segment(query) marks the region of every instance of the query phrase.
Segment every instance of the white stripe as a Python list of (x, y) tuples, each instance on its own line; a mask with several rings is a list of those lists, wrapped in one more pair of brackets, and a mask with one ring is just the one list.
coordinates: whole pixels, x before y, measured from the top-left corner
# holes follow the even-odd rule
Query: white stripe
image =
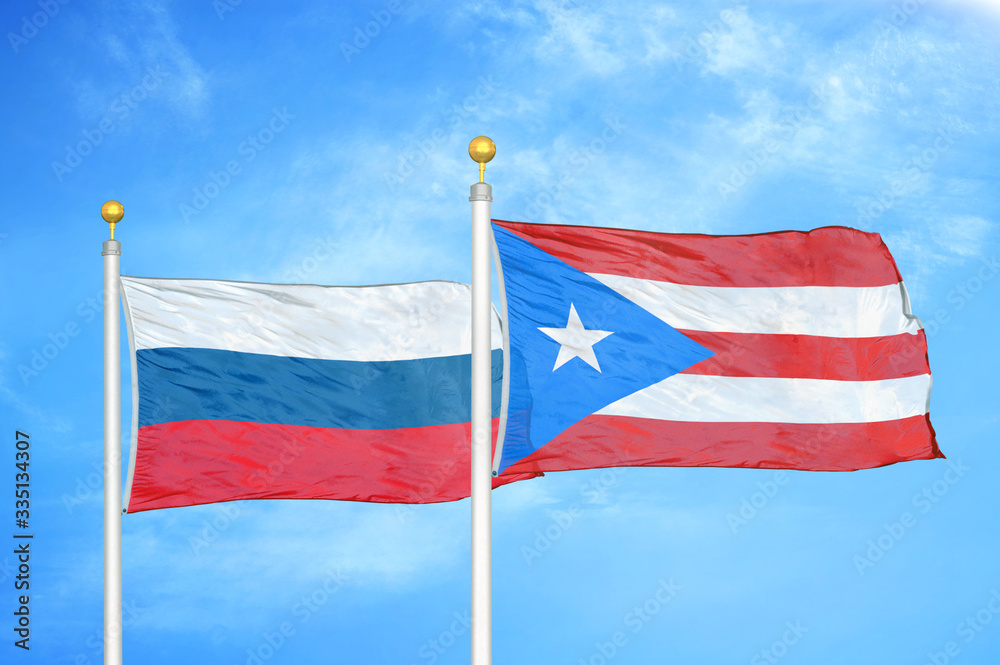
[[(335, 287), (309, 285), (281, 285), (190, 279), (151, 279), (122, 276), (123, 295), (134, 329), (135, 350), (170, 347), (202, 348), (305, 358), (370, 361), (404, 360), (471, 353), (471, 291), (469, 285), (439, 281), (379, 286)], [(501, 348), (499, 317), (494, 309), (492, 336), (492, 348)]]
[(880, 287), (714, 287), (683, 285), (614, 275), (590, 274), (594, 278), (678, 329), (715, 332), (791, 334), (850, 338), (884, 336), (906, 333), (915, 334), (922, 326), (910, 310), (908, 297), (902, 283)]
[(694, 422), (857, 423), (895, 420), (928, 413), (931, 375), (875, 381), (840, 381), (809, 379), (734, 377), (677, 374), (601, 409), (598, 414), (637, 417), (660, 420)]

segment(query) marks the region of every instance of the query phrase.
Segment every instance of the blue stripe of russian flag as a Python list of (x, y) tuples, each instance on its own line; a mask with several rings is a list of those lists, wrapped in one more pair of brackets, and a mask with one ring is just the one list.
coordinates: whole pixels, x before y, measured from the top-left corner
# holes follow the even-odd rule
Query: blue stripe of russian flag
[[(285, 357), (214, 349), (159, 348), (137, 350), (137, 371), (139, 383), (139, 427), (175, 421), (222, 420), (317, 427), (371, 430), (414, 428), (470, 422), (471, 363), (469, 354), (430, 358), (374, 362)], [(502, 379), (502, 350), (492, 351), (492, 387), (493, 417), (499, 416)]]

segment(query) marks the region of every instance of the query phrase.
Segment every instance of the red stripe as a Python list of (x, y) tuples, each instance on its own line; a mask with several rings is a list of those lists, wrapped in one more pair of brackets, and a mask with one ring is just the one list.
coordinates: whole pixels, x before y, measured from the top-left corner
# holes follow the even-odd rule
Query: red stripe
[[(225, 421), (184, 421), (145, 426), (139, 430), (138, 448), (128, 512), (247, 499), (329, 499), (397, 503), (431, 503), (461, 499), (470, 495), (470, 423), (395, 430), (351, 430)], [(494, 487), (537, 475), (533, 474), (509, 475), (494, 480)], [(493, 420), (494, 442), (498, 419)]]
[(902, 420), (859, 424), (694, 423), (592, 415), (572, 426), (554, 440), (507, 469), (507, 473), (530, 473), (623, 466), (741, 467), (808, 470), (813, 471), (847, 471), (883, 466), (897, 462), (944, 457), (937, 445), (928, 416), (916, 416)]
[(498, 224), (583, 272), (619, 275), (651, 280), (701, 286), (746, 287), (827, 286), (868, 287), (895, 284), (901, 280), (893, 259), (879, 235), (845, 227), (826, 227), (807, 232), (792, 231), (740, 236), (717, 236), (686, 234), (668, 234), (597, 227), (531, 224), (494, 220)]
[(717, 354), (685, 370), (684, 374), (748, 377), (803, 378), (854, 381), (868, 381), (899, 378), (929, 374), (926, 340), (924, 333), (865, 338), (839, 338), (797, 335), (726, 333), (680, 330), (684, 334)]

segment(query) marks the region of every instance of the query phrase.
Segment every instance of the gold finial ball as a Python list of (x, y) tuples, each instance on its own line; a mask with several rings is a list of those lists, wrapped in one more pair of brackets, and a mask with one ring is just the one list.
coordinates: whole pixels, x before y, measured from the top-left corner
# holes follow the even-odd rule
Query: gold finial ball
[(124, 215), (124, 210), (122, 204), (115, 200), (109, 200), (101, 207), (101, 217), (107, 222), (113, 224), (120, 222)]
[(494, 157), (496, 150), (494, 142), (489, 138), (485, 136), (479, 136), (471, 141), (469, 147), (469, 154), (472, 159), (480, 164), (484, 164), (488, 162)]

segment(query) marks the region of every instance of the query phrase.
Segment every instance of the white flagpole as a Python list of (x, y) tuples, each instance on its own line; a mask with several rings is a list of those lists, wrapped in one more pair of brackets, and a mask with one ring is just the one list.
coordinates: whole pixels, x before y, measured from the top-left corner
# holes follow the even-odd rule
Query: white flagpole
[(479, 165), (480, 181), (471, 186), (472, 228), (472, 302), (471, 491), (471, 665), (491, 665), (492, 659), (491, 547), (492, 436), (491, 431), (491, 286), (489, 233), (491, 214), (492, 188), (484, 180), (485, 163), (491, 160), (495, 153), (495, 144), (488, 138), (480, 135), (470, 143), (469, 154)]
[(124, 214), (122, 205), (116, 201), (108, 201), (101, 207), (102, 218), (110, 224), (111, 239), (104, 242), (102, 254), (104, 258), (104, 657), (104, 665), (122, 665), (122, 572), (121, 549), (121, 483), (120, 470), (121, 446), (120, 326), (120, 243), (114, 239), (115, 224), (121, 220)]

